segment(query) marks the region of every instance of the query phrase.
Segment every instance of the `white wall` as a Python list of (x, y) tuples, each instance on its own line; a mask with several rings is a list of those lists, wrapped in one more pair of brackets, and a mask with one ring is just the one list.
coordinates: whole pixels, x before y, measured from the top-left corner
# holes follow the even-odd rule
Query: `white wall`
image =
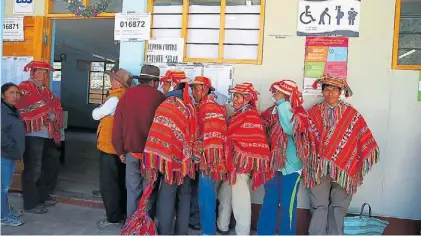
[[(348, 81), (354, 92), (354, 97), (347, 100), (352, 104), (363, 114), (373, 132), (381, 151), (381, 159), (379, 164), (375, 165), (354, 197), (350, 208), (350, 212), (358, 212), (362, 203), (367, 202), (371, 205), (375, 214), (385, 216), (414, 219), (421, 219), (421, 172), (419, 168), (421, 164), (421, 103), (417, 102), (418, 80), (418, 71), (395, 71), (391, 70), (395, 4), (395, 0), (369, 0), (361, 2), (361, 22), (359, 38), (350, 38), (349, 48)], [(280, 79), (292, 79), (302, 86), (303, 80), (305, 45), (305, 37), (295, 37), (296, 33), (298, 0), (267, 0), (264, 39), (263, 65), (237, 65), (235, 69), (234, 82), (250, 81), (261, 91), (260, 103), (260, 109), (266, 109), (271, 103), (268, 90), (271, 83)], [(299, 208), (309, 208), (309, 203), (307, 191), (301, 189), (299, 196)], [(253, 194), (253, 203), (262, 203), (264, 190), (260, 189)], [(309, 107), (320, 99), (312, 96), (305, 96), (305, 106)], [(290, 35), (283, 39), (277, 39), (271, 34)]]

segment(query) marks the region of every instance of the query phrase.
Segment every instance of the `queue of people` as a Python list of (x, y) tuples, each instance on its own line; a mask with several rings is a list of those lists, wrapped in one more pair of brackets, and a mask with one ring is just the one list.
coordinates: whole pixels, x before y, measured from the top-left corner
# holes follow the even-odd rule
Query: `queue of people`
[[(100, 190), (105, 206), (106, 218), (98, 221), (98, 228), (119, 227), (125, 222), (123, 232), (141, 234), (188, 234), (188, 228), (201, 229), (203, 234), (228, 234), (232, 212), (236, 221), (235, 233), (249, 235), (251, 223), (251, 191), (264, 185), (265, 193), (257, 227), (258, 234), (290, 234), (295, 234), (297, 198), (300, 184), (310, 189), (310, 199), (314, 213), (310, 223), (309, 234), (343, 234), (345, 216), (353, 195), (362, 183), (364, 177), (379, 160), (379, 148), (362, 115), (355, 108), (339, 99), (342, 92), (347, 98), (353, 94), (345, 79), (325, 75), (314, 83), (314, 88), (321, 87), (324, 100), (307, 111), (303, 108), (303, 97), (296, 83), (290, 80), (283, 80), (273, 83), (269, 88), (275, 104), (260, 114), (256, 105), (259, 95), (252, 83), (240, 83), (229, 89), (232, 96), (234, 112), (228, 115), (225, 96), (216, 93), (209, 77), (199, 76), (190, 81), (184, 72), (170, 70), (161, 79), (159, 68), (152, 65), (143, 65), (140, 75), (134, 76), (124, 69), (110, 71), (111, 89), (104, 104), (94, 110), (92, 114), (93, 118), (100, 121), (97, 133), (97, 146), (100, 151)], [(8, 205), (7, 195), (17, 160), (23, 157), (24, 164), (23, 181), (24, 210), (32, 213), (43, 214), (56, 203), (50, 196), (57, 177), (58, 157), (54, 154), (56, 144), (60, 143), (59, 131), (62, 126), (62, 109), (59, 101), (44, 84), (51, 68), (47, 63), (32, 62), (24, 70), (30, 70), (31, 79), (19, 85), (8, 84), (2, 85), (2, 120), (2, 141), (2, 224), (16, 226), (24, 223), (19, 217), (20, 212)], [(278, 223), (278, 205), (281, 215)]]

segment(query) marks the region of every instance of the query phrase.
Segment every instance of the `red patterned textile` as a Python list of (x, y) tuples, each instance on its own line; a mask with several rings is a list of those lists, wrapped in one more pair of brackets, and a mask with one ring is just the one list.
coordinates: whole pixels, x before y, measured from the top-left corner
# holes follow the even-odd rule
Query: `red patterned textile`
[(158, 235), (157, 230), (154, 222), (149, 216), (147, 210), (148, 201), (151, 194), (153, 190), (154, 184), (153, 179), (147, 186), (144, 191), (140, 200), (138, 208), (134, 214), (129, 218), (127, 219), (125, 224), (122, 230), (121, 235)]
[[(270, 166), (272, 171), (270, 172), (269, 179), (273, 177), (275, 172), (285, 167), (286, 159), (286, 152), (288, 141), (288, 135), (283, 132), (279, 119), (279, 116), (277, 112), (273, 112), (276, 107), (272, 106), (262, 113), (263, 123), (266, 130), (271, 151), (271, 157)], [(293, 116), (292, 118), (294, 135), (293, 136), (296, 146), (297, 154), (304, 166), (307, 164), (311, 149), (309, 138), (308, 126), (309, 122), (307, 113), (302, 106), (300, 106), (293, 109)]]
[(227, 175), (227, 172), (225, 164), (225, 157), (224, 148), (226, 139), (227, 131), (226, 113), (222, 106), (218, 104), (213, 100), (213, 96), (205, 96), (198, 106), (199, 134), (199, 143), (194, 150), (195, 155), (199, 155), (201, 160), (198, 168), (216, 180), (226, 179)]
[(361, 185), (364, 177), (371, 169), (373, 165), (379, 161), (379, 148), (373, 136), (364, 119), (360, 113), (350, 105), (343, 102), (339, 103), (335, 108), (331, 108), (325, 101), (312, 107), (308, 112), (310, 119), (310, 132), (312, 133), (311, 144), (315, 146), (316, 152), (310, 157), (309, 166), (310, 176), (304, 176), (304, 184), (308, 187), (312, 187), (318, 185), (322, 177), (329, 176), (349, 193), (353, 194), (357, 191), (357, 187)]
[(315, 80), (315, 81), (313, 84), (313, 88), (316, 89), (317, 89), (318, 85), (323, 84), (339, 87), (345, 91), (345, 97), (350, 97), (354, 94), (353, 93), (350, 87), (345, 79), (337, 77), (333, 77), (328, 74), (327, 75), (323, 75), (320, 79)]
[(166, 182), (170, 184), (182, 184), (186, 175), (190, 175), (194, 179), (194, 170), (192, 160), (192, 145), (196, 138), (194, 132), (196, 132), (196, 112), (193, 106), (176, 97), (168, 97), (156, 110), (154, 119), (149, 133), (144, 152), (144, 162), (145, 168), (158, 170), (163, 173)]
[(249, 104), (235, 112), (231, 117), (228, 126), (226, 150), (227, 168), (231, 175), (233, 185), (235, 182), (235, 177), (237, 173), (250, 173), (253, 181), (252, 187), (254, 191), (256, 189), (265, 182), (265, 176), (267, 171), (269, 171), (270, 151), (260, 115), (256, 108), (252, 105)]
[(18, 104), (15, 106), (20, 110), (21, 118), (25, 121), (27, 133), (41, 131), (41, 127), (47, 127), (49, 135), (56, 143), (59, 143), (61, 139), (60, 129), (63, 128), (63, 111), (60, 100), (44, 85), (38, 85), (31, 81), (24, 81), (18, 86), (23, 96), (19, 100)]

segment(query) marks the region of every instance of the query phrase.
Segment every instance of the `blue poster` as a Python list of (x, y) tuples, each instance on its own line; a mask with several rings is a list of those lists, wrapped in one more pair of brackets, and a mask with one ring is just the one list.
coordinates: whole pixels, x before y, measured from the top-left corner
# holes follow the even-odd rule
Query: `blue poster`
[(329, 47), (328, 55), (327, 60), (329, 62), (342, 62), (347, 61), (347, 55), (348, 51), (346, 47)]

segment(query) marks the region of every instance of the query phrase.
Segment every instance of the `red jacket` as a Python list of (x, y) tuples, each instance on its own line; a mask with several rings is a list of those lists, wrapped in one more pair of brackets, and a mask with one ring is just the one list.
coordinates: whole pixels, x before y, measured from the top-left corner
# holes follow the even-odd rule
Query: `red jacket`
[(148, 85), (139, 85), (135, 87), (128, 89), (124, 96), (120, 99), (114, 115), (114, 123), (112, 133), (112, 143), (117, 154), (120, 155), (130, 152), (135, 153), (143, 153), (145, 144), (153, 121), (155, 112), (158, 107), (165, 99), (163, 94)]

